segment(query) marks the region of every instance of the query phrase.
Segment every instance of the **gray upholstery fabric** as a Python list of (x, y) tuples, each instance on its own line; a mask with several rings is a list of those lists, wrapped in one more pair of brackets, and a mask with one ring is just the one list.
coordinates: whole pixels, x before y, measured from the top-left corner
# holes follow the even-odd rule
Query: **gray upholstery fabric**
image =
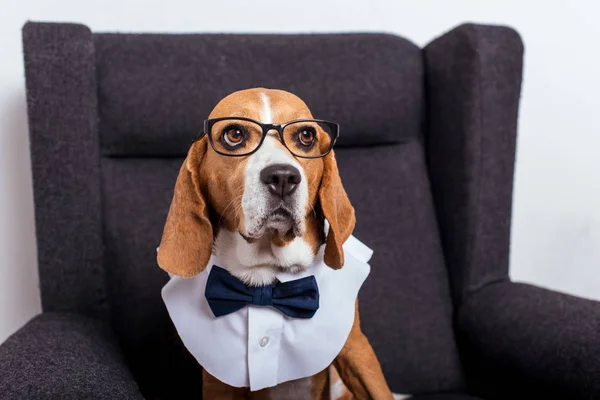
[(463, 357), (470, 375), (471, 389), (491, 399), (600, 399), (600, 302), (583, 299), (523, 284), (504, 282), (490, 285), (471, 295), (461, 308), (458, 317), (458, 327)]
[[(140, 393), (130, 379), (130, 370), (145, 398), (194, 399), (201, 398), (201, 369), (180, 343), (159, 296), (167, 277), (156, 265), (155, 254), (183, 155), (213, 104), (231, 91), (252, 86), (276, 87), (293, 91), (305, 99), (317, 116), (342, 123), (341, 139), (336, 151), (342, 179), (357, 212), (356, 236), (374, 249), (371, 274), (360, 294), (362, 324), (379, 357), (391, 388), (402, 393), (468, 392), (498, 399), (498, 393), (515, 393), (514, 384), (530, 384), (528, 392), (572, 394), (569, 399), (597, 396), (597, 304), (526, 286), (507, 284), (507, 265), (515, 131), (521, 75), (522, 45), (517, 35), (507, 28), (464, 25), (435, 41), (422, 52), (411, 43), (389, 35), (134, 35), (92, 34), (84, 26), (64, 24), (27, 24), (23, 29), (42, 299), (44, 311), (66, 310), (96, 317), (97, 321), (71, 315), (43, 314), (0, 347), (0, 393), (15, 398), (138, 398)], [(442, 394), (421, 399), (468, 399), (458, 395)], [(113, 328), (125, 358), (121, 358), (107, 326)], [(454, 325), (458, 322), (458, 346)]]
[(37, 244), (42, 302), (45, 311), (78, 311), (91, 316), (106, 316), (106, 289), (102, 264), (103, 257), (99, 157), (97, 122), (97, 104), (94, 51), (91, 32), (85, 26), (69, 24), (30, 24), (24, 25), (23, 34), (32, 167), (34, 190)]
[(201, 397), (201, 369), (183, 347), (171, 323), (160, 296), (160, 290), (168, 279), (167, 274), (156, 266), (156, 252), (173, 192), (174, 183), (183, 160), (179, 158), (106, 158), (102, 160), (104, 201), (103, 208), (106, 250), (105, 259), (106, 273), (110, 284), (111, 314), (113, 326), (120, 338), (126, 356), (145, 394), (152, 394), (162, 398), (183, 399), (197, 399)]
[(354, 234), (374, 250), (370, 274), (359, 295), (361, 325), (377, 354), (387, 378), (395, 391), (403, 393), (417, 393), (427, 390), (432, 391), (456, 389), (462, 386), (463, 377), (452, 328), (452, 303), (427, 175), (423, 145), (418, 139), (401, 145), (346, 149), (337, 149), (336, 156), (343, 183), (356, 210), (357, 222)]
[(105, 400), (126, 399), (143, 399), (119, 349), (114, 336), (106, 325), (95, 320), (77, 314), (61, 313), (45, 313), (33, 319), (17, 333), (9, 338), (0, 348), (0, 398), (4, 400), (51, 399), (77, 400), (84, 399), (101, 399)]
[(402, 38), (380, 34), (278, 35), (127, 35), (99, 34), (94, 36), (97, 66), (101, 142), (103, 153), (107, 155), (185, 155), (192, 139), (202, 128), (202, 122), (221, 98), (237, 90), (253, 87), (267, 87), (291, 91), (305, 100), (316, 118), (330, 119), (342, 125), (338, 146), (398, 142), (421, 134), (423, 102), (422, 59), (420, 48)]
[(446, 259), (456, 300), (460, 302), (468, 291), (475, 290), (491, 282), (508, 279), (508, 267), (513, 177), (518, 106), (521, 85), (523, 44), (517, 33), (510, 28), (464, 25), (434, 41), (424, 49), (426, 67), (428, 164)]

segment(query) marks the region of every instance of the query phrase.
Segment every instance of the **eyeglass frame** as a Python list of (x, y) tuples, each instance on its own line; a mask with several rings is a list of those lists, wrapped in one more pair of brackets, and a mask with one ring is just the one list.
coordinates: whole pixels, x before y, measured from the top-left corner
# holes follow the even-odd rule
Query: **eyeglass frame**
[[(256, 152), (262, 145), (269, 131), (276, 130), (283, 145), (290, 153), (296, 157), (310, 159), (322, 158), (327, 155), (332, 151), (336, 141), (339, 137), (339, 124), (330, 121), (319, 119), (302, 119), (294, 120), (281, 124), (265, 124), (247, 117), (222, 117), (204, 120), (203, 125), (203, 130), (193, 142), (200, 140), (204, 135), (208, 136), (209, 143), (215, 152), (221, 155), (231, 157), (242, 157), (249, 156)], [(242, 154), (234, 154), (224, 153), (216, 149), (212, 136), (212, 128), (216, 123), (225, 120), (240, 120), (254, 123), (258, 125), (262, 128), (262, 132), (260, 141), (254, 150), (250, 152)], [(325, 132), (330, 136), (331, 142), (328, 150), (323, 154), (316, 156), (302, 156), (297, 154), (288, 147), (283, 137), (283, 131), (285, 127), (291, 124), (305, 122), (325, 123), (335, 130), (335, 136), (333, 130), (331, 133)]]

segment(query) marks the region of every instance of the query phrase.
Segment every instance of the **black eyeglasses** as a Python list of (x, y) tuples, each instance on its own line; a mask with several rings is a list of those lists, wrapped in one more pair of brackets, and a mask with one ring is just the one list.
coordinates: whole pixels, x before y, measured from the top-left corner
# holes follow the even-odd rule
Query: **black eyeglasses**
[(198, 140), (206, 133), (212, 148), (218, 153), (225, 156), (246, 156), (258, 151), (269, 131), (276, 130), (283, 144), (294, 156), (304, 158), (319, 158), (329, 154), (339, 135), (339, 125), (329, 121), (313, 119), (303, 119), (291, 121), (283, 124), (264, 124), (248, 118), (238, 117), (226, 117), (204, 120), (204, 131), (199, 135)]

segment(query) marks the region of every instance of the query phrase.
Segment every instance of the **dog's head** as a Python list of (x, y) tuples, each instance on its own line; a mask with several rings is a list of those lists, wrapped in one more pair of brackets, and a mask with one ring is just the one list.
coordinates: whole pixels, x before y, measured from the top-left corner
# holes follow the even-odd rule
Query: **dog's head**
[[(355, 221), (354, 212), (341, 182), (333, 151), (329, 151), (335, 140), (331, 124), (305, 121), (314, 119), (304, 101), (290, 93), (278, 90), (250, 89), (232, 93), (216, 105), (205, 125), (205, 132), (191, 147), (180, 170), (158, 253), (158, 262), (161, 268), (173, 274), (188, 277), (198, 274), (206, 267), (213, 250), (213, 240), (224, 230), (251, 246), (283, 248), (298, 240), (308, 244), (314, 255), (325, 241), (324, 262), (336, 270), (344, 265), (342, 245), (352, 232)], [(330, 225), (326, 238), (322, 237), (325, 217)], [(278, 263), (264, 260), (259, 263)]]

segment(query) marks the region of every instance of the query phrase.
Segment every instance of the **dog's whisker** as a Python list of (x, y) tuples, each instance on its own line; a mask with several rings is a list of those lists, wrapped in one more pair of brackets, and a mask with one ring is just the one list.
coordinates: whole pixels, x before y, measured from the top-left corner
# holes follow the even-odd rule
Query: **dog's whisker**
[[(218, 222), (220, 224), (224, 215), (225, 215), (229, 207), (234, 206), (234, 213), (237, 213), (241, 207), (241, 202), (239, 201), (243, 198), (243, 194), (241, 194), (236, 197), (229, 202), (221, 214), (219, 219)], [(239, 209), (236, 204), (237, 203), (239, 203)]]

